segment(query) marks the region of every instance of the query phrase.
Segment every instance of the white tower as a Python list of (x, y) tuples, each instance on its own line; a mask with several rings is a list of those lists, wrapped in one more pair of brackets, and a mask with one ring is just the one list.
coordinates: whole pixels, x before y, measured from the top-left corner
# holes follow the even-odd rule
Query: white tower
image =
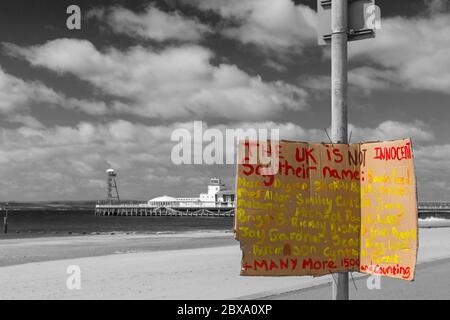
[(222, 190), (224, 186), (224, 184), (222, 184), (221, 179), (217, 178), (212, 178), (211, 180), (210, 178), (210, 183), (208, 185), (208, 194), (213, 195)]
[(116, 177), (117, 175), (113, 169), (109, 169), (106, 171), (107, 175), (107, 199), (111, 204), (113, 200), (115, 200), (119, 201), (120, 200), (116, 181)]

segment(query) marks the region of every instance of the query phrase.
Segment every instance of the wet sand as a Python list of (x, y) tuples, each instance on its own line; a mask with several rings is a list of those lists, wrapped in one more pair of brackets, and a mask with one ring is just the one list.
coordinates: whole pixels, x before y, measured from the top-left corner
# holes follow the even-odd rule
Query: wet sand
[(237, 244), (232, 232), (218, 231), (206, 231), (202, 232), (169, 233), (149, 234), (122, 234), (118, 233), (101, 235), (73, 236), (36, 238), (10, 239), (4, 239), (0, 241), (0, 267), (27, 263), (100, 256), (119, 254), (155, 251), (166, 251), (205, 248), (233, 245)]

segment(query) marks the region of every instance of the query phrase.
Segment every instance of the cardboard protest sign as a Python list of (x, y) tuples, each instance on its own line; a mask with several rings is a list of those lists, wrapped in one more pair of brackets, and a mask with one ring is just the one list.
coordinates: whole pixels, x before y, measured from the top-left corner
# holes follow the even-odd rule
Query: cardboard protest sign
[(418, 225), (416, 184), (411, 141), (407, 140), (363, 144), (362, 148), (366, 150), (367, 158), (362, 170), (364, 174), (361, 183), (361, 194), (362, 204), (361, 217), (362, 221), (361, 236), (361, 264), (360, 268), (362, 272), (410, 280), (414, 279), (415, 268), (418, 245), (417, 229)]
[[(362, 237), (361, 230), (367, 230), (361, 223), (361, 218), (368, 216), (369, 211), (365, 211), (363, 216), (361, 186), (367, 186), (373, 182), (364, 175), (379, 171), (369, 171), (375, 147), (371, 144), (367, 147), (363, 144), (344, 145), (340, 144), (311, 144), (299, 142), (282, 141), (273, 145), (246, 141), (239, 144), (238, 149), (239, 164), (237, 168), (235, 231), (236, 239), (240, 241), (243, 254), (241, 275), (258, 276), (323, 275), (335, 272), (360, 270), (361, 243)], [(277, 157), (274, 174), (267, 174), (269, 166), (273, 168), (274, 164), (263, 163), (260, 159), (263, 154), (272, 158)], [(378, 257), (370, 246), (364, 253), (364, 266), (368, 265), (365, 257)], [(418, 208), (410, 206), (411, 211)], [(408, 261), (415, 263), (415, 258)], [(380, 241), (390, 240), (376, 238)], [(417, 222), (417, 212), (414, 216)]]

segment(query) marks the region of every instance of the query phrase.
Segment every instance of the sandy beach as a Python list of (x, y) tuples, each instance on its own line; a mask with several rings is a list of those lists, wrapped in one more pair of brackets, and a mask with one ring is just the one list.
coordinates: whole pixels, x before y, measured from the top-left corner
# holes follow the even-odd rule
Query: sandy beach
[[(287, 277), (281, 278), (243, 277), (239, 276), (241, 253), (238, 245), (231, 232), (197, 232), (193, 233), (146, 235), (129, 235), (123, 234), (60, 238), (16, 239), (4, 240), (0, 242), (1, 267), (0, 268), (0, 299), (193, 299), (217, 299), (256, 298), (325, 283), (331, 281), (330, 275), (318, 278), (306, 277)], [(420, 228), (419, 264), (421, 263), (450, 257), (450, 228)], [(67, 290), (66, 282), (68, 277), (67, 268), (73, 265), (79, 266), (81, 271), (81, 290)]]

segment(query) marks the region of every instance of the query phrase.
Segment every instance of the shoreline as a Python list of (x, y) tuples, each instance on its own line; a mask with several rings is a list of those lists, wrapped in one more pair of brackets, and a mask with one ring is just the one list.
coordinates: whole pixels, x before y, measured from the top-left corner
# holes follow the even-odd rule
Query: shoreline
[(72, 232), (68, 231), (67, 233), (57, 232), (43, 232), (11, 233), (6, 234), (0, 233), (0, 243), (4, 240), (36, 239), (42, 239), (65, 238), (84, 237), (107, 236), (159, 236), (182, 235), (209, 234), (207, 233), (228, 233), (233, 234), (233, 229), (203, 229), (205, 230), (200, 230), (158, 231), (122, 231), (92, 232), (89, 233), (85, 232)]
[[(216, 233), (220, 232), (233, 234), (234, 232), (232, 228), (226, 229), (220, 229), (177, 230), (154, 231), (136, 230), (137, 231), (123, 230), (117, 230), (93, 232), (74, 232), (70, 231), (64, 232), (45, 232), (41, 231), (37, 232), (13, 232), (6, 234), (0, 233), (0, 243), (5, 240), (24, 239), (58, 238), (85, 237), (100, 236), (104, 236), (108, 235), (113, 236), (117, 236), (124, 235), (122, 236), (145, 235), (153, 236), (170, 235), (184, 235), (200, 233)], [(422, 219), (419, 218), (419, 228), (450, 228), (450, 219), (429, 217)]]
[[(233, 226), (233, 218), (191, 217), (108, 217), (96, 216), (92, 214), (78, 211), (56, 212), (31, 212), (10, 213), (8, 220), (8, 235), (0, 233), (0, 241), (5, 239), (22, 238), (61, 237), (113, 234), (127, 234), (131, 235), (136, 233), (145, 234), (155, 234), (159, 232), (180, 232), (214, 230), (232, 230)], [(0, 222), (0, 228), (3, 227), (1, 221)]]

